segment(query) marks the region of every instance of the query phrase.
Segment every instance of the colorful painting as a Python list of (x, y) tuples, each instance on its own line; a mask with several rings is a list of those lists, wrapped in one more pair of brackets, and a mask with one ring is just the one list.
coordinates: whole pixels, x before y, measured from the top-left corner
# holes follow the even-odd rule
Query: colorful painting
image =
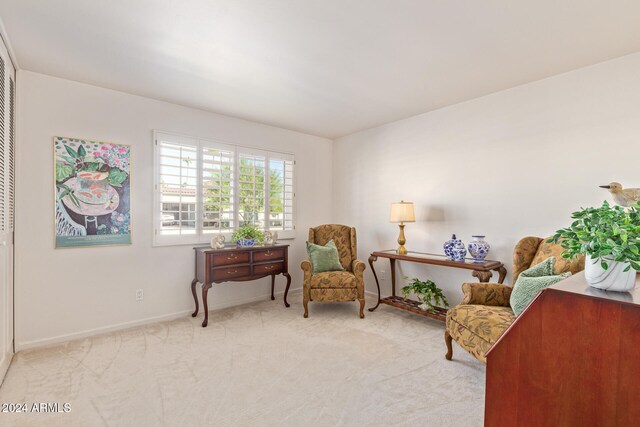
[(130, 180), (130, 146), (103, 142), (63, 137), (54, 137), (55, 169), (55, 206), (56, 248), (131, 244)]

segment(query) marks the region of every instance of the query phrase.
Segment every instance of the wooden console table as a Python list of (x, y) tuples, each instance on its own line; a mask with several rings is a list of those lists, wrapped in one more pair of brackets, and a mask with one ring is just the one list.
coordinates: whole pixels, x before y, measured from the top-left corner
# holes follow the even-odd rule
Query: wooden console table
[[(435, 314), (418, 308), (419, 302), (404, 298), (396, 295), (396, 288), (395, 265), (397, 260), (456, 268), (472, 270), (472, 276), (478, 278), (480, 282), (488, 282), (492, 276), (492, 271), (498, 272), (499, 276), (498, 283), (503, 283), (507, 272), (503, 264), (498, 261), (486, 260), (480, 263), (467, 259), (463, 262), (450, 260), (444, 255), (432, 254), (416, 252), (409, 252), (405, 255), (398, 255), (395, 250), (387, 250), (373, 252), (368, 259), (376, 282), (378, 293), (378, 300), (376, 305), (368, 310), (373, 311), (382, 303), (398, 308), (438, 320), (445, 321), (447, 309), (441, 308), (437, 308)], [(392, 293), (389, 297), (381, 298), (379, 282), (373, 263), (379, 258), (377, 257), (388, 258), (390, 262)]]
[(196, 286), (198, 282), (202, 283), (202, 295), (204, 315), (202, 326), (206, 327), (208, 323), (208, 311), (207, 294), (213, 283), (221, 283), (231, 281), (247, 281), (257, 279), (271, 275), (271, 300), (275, 299), (274, 295), (275, 275), (282, 274), (287, 280), (284, 296), (284, 304), (288, 308), (287, 296), (291, 280), (288, 270), (288, 245), (277, 245), (247, 247), (243, 248), (234, 246), (221, 249), (212, 249), (208, 247), (195, 247), (195, 277), (191, 284), (191, 288), (195, 304), (195, 310), (191, 317), (197, 317), (199, 306)]

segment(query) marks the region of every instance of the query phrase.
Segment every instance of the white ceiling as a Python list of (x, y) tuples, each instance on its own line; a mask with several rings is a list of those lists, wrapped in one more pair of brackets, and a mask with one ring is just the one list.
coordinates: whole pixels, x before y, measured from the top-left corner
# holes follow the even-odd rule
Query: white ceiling
[(417, 114), (640, 50), (640, 0), (591, 0), (231, 0), (0, 0), (0, 13), (20, 68), (332, 138)]

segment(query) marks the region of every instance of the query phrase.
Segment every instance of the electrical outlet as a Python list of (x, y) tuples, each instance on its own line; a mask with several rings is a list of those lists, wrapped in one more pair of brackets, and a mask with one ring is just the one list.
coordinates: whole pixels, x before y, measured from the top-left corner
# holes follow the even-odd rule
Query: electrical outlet
[(136, 301), (143, 301), (144, 296), (143, 291), (143, 289), (138, 289), (136, 292)]
[(380, 273), (380, 280), (384, 282), (385, 280), (386, 282), (386, 270), (381, 270)]

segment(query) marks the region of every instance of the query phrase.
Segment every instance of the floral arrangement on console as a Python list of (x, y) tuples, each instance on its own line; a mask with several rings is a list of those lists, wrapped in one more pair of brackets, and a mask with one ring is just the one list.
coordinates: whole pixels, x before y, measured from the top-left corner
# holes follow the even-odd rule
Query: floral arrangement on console
[[(603, 289), (620, 291), (629, 289), (635, 284), (635, 271), (640, 271), (640, 202), (632, 204), (629, 208), (618, 206), (611, 206), (605, 201), (600, 208), (592, 207), (584, 208), (572, 214), (573, 223), (568, 227), (557, 231), (553, 237), (548, 240), (549, 243), (559, 243), (564, 250), (562, 256), (569, 259), (574, 259), (580, 255), (586, 255), (585, 276), (590, 285)], [(609, 283), (601, 283), (608, 277)]]
[[(448, 301), (440, 288), (431, 280), (422, 281), (417, 278), (413, 278), (408, 284), (401, 289), (405, 299), (405, 301), (410, 293), (415, 293), (420, 303), (419, 308), (435, 314), (436, 308), (445, 307), (449, 307)], [(408, 281), (408, 276), (403, 278)]]
[(235, 241), (238, 246), (245, 247), (253, 246), (257, 243), (263, 243), (265, 238), (264, 232), (257, 228), (253, 226), (243, 226), (233, 232), (231, 239), (234, 243)]

